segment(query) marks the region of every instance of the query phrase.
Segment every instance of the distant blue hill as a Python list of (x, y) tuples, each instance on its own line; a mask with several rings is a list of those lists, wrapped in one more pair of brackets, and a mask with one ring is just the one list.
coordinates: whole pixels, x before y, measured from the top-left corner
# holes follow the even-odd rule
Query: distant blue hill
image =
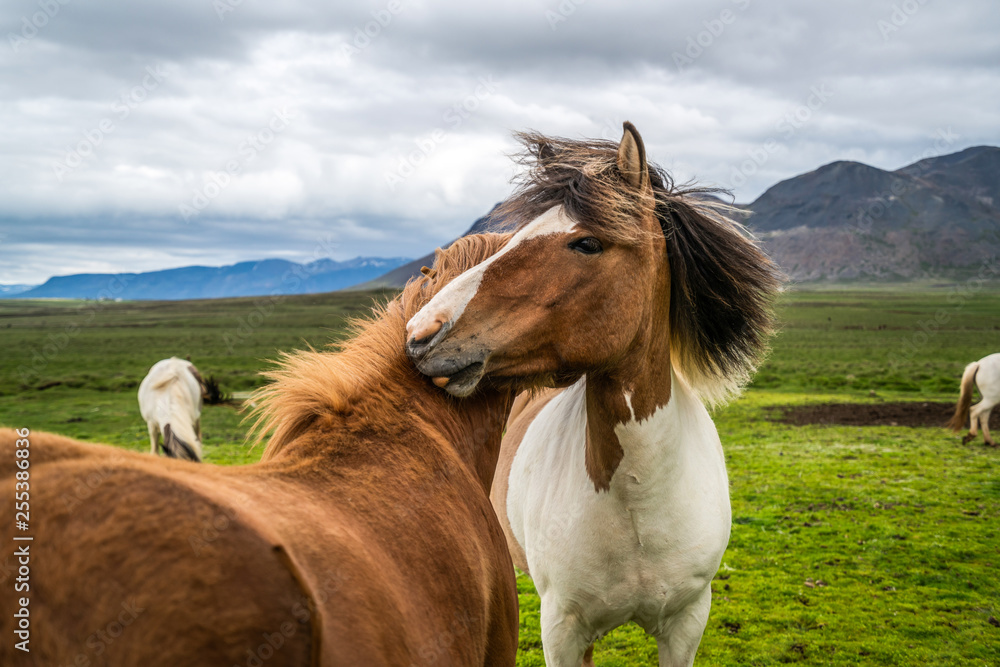
[(8, 284), (6, 285), (0, 285), (0, 298), (10, 297), (34, 288), (36, 285), (18, 284)]
[(145, 273), (99, 274), (78, 274), (51, 278), (43, 284), (23, 291), (0, 291), (0, 298), (17, 299), (50, 298), (148, 300), (177, 300), (328, 292), (347, 288), (372, 279), (408, 262), (410, 258), (381, 258), (359, 257), (342, 262), (326, 259), (303, 264), (277, 259), (246, 262), (220, 267), (193, 266)]

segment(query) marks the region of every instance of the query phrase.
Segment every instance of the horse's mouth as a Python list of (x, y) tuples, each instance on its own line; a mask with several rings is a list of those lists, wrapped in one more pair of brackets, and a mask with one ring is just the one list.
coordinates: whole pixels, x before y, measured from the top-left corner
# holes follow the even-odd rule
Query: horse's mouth
[(465, 397), (471, 394), (478, 385), (484, 374), (484, 362), (476, 361), (449, 375), (436, 375), (431, 379), (435, 384), (456, 397)]
[(473, 393), (485, 373), (485, 366), (492, 352), (484, 345), (468, 340), (439, 339), (440, 332), (431, 342), (412, 342), (407, 344), (407, 353), (420, 373), (432, 379), (434, 384), (456, 397), (466, 397)]

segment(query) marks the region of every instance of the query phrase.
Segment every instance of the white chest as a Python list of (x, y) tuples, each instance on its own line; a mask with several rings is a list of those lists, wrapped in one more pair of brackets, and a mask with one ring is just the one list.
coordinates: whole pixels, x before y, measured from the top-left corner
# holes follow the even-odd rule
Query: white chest
[(550, 589), (590, 607), (595, 606), (633, 618), (668, 615), (708, 584), (717, 569), (729, 538), (731, 517), (725, 463), (717, 432), (705, 408), (676, 381), (670, 402), (646, 420), (618, 425), (616, 429), (624, 454), (607, 492), (597, 492), (586, 473), (584, 460), (586, 429), (585, 388), (583, 379), (547, 405), (528, 430), (513, 462), (507, 503), (508, 515), (513, 533), (525, 551), (533, 579), (541, 595)]

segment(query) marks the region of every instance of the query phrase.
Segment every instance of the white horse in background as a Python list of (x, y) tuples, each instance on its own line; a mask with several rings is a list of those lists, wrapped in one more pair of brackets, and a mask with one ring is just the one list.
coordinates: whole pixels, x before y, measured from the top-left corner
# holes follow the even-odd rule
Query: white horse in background
[[(997, 446), (990, 435), (988, 423), (992, 409), (1000, 402), (1000, 353), (995, 353), (967, 366), (962, 376), (960, 397), (953, 417), (948, 426), (956, 433), (961, 431), (971, 416), (970, 430), (963, 438), (962, 443), (966, 444), (976, 438), (980, 426), (982, 427), (985, 444), (993, 447)], [(974, 385), (978, 388), (983, 399), (974, 406), (971, 406)]]
[(200, 462), (202, 454), (200, 419), (203, 396), (203, 382), (200, 374), (191, 362), (174, 357), (157, 362), (140, 384), (138, 392), (140, 411), (148, 426), (151, 445), (151, 453), (156, 455), (162, 434), (162, 447), (166, 456)]

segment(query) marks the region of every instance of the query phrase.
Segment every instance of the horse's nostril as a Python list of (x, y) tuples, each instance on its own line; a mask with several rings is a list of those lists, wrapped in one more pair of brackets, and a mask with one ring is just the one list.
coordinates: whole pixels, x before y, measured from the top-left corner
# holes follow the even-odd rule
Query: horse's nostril
[(427, 345), (435, 334), (432, 333), (421, 338), (417, 338), (416, 336), (412, 337), (409, 342), (410, 345), (415, 347)]
[(421, 338), (411, 337), (406, 344), (406, 351), (411, 358), (417, 359), (421, 358), (431, 350), (432, 346), (431, 344), (435, 334), (431, 334)]
[(428, 323), (420, 325), (413, 330), (410, 336), (409, 345), (414, 346), (419, 346), (428, 344), (431, 340), (442, 328), (444, 324), (444, 320), (440, 317), (436, 317)]

